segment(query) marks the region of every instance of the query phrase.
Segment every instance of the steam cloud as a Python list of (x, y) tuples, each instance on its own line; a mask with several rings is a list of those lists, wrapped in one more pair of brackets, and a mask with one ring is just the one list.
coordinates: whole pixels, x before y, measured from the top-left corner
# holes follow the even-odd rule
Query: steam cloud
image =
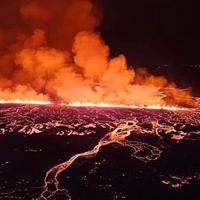
[[(38, 100), (48, 100), (68, 103), (75, 102), (89, 102), (98, 103), (103, 102), (117, 104), (132, 104), (141, 105), (164, 104), (173, 104), (192, 103), (191, 98), (188, 91), (177, 90), (174, 84), (169, 82), (163, 77), (156, 77), (151, 75), (144, 69), (140, 69), (135, 71), (126, 65), (126, 59), (124, 55), (120, 55), (114, 58), (109, 57), (109, 48), (102, 39), (101, 35), (95, 32), (101, 20), (101, 13), (92, 0), (19, 0), (2, 0), (0, 10), (0, 99), (8, 100), (21, 99), (29, 100), (33, 99)], [(165, 96), (163, 92), (165, 89)]]

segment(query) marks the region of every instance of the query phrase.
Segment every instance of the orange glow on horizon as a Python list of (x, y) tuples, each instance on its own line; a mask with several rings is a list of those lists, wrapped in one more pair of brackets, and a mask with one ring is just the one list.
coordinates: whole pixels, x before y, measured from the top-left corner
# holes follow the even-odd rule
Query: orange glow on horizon
[(101, 103), (83, 102), (64, 103), (58, 103), (58, 104), (54, 102), (48, 101), (30, 100), (23, 100), (17, 99), (15, 100), (0, 100), (0, 104), (18, 104), (37, 105), (56, 105), (74, 107), (90, 107), (109, 108), (122, 108), (141, 109), (153, 109), (160, 110), (160, 109), (176, 111), (180, 110), (191, 111), (195, 111), (196, 109), (191, 108), (187, 108), (175, 106), (153, 105), (154, 104), (146, 106), (144, 105), (132, 105), (118, 104), (114, 104), (102, 102)]
[(79, 102), (75, 102), (75, 103), (64, 104), (62, 105), (67, 105), (73, 107), (103, 107), (120, 108), (127, 108), (144, 109), (154, 109), (161, 110), (159, 109), (169, 110), (175, 110), (173, 111), (180, 110), (196, 110), (194, 109), (187, 108), (181, 107), (172, 106), (156, 105), (149, 105), (147, 106), (143, 105), (137, 106), (139, 105), (133, 105), (117, 104), (101, 103), (93, 103), (87, 102), (83, 103)]
[(49, 101), (45, 101), (33, 100), (23, 100), (18, 99), (14, 100), (0, 100), (0, 104), (29, 104), (32, 105), (30, 104), (35, 105), (37, 104), (38, 105), (46, 105), (53, 104)]

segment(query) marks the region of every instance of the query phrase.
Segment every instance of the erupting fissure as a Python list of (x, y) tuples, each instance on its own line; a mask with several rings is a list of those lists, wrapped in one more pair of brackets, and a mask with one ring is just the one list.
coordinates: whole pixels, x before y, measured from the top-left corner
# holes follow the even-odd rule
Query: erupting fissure
[(161, 110), (159, 109), (168, 110), (172, 110), (176, 111), (180, 110), (185, 111), (191, 110), (189, 111), (194, 111), (197, 109), (193, 108), (190, 108), (174, 106), (170, 106), (154, 105), (141, 106), (137, 105), (130, 105), (118, 104), (100, 103), (80, 102), (68, 103), (69, 104), (63, 103), (54, 103), (50, 101), (46, 101), (28, 100), (22, 100), (16, 99), (18, 100), (0, 100), (0, 104), (19, 104), (38, 105), (56, 105), (74, 107), (91, 107), (116, 108), (120, 108), (145, 109), (154, 109)]
[(13, 13), (9, 21), (5, 20), (3, 26), (8, 28), (5, 30), (0, 28), (0, 98), (1, 102), (5, 101), (30, 103), (29, 102), (60, 102), (69, 103), (80, 102), (82, 105), (88, 102), (92, 104), (99, 105), (103, 102), (108, 105), (128, 105), (152, 106), (156, 105), (165, 106), (184, 105), (195, 106), (188, 90), (183, 90), (177, 89), (176, 85), (167, 81), (165, 77), (157, 77), (149, 74), (144, 68), (136, 69), (127, 65), (126, 58), (122, 54), (111, 58), (109, 48), (105, 43), (101, 36), (96, 30), (101, 20), (101, 14), (100, 10), (92, 0), (60, 0), (56, 1), (50, 0), (30, 0), (28, 1), (19, 1), (11, 3), (8, 1), (2, 9), (0, 6), (0, 15), (4, 15), (7, 10)]

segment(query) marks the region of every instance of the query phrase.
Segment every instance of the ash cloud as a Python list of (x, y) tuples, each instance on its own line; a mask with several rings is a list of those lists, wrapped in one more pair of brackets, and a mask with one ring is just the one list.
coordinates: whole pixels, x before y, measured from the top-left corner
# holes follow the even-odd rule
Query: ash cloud
[(95, 32), (101, 20), (101, 13), (99, 8), (90, 0), (17, 0), (2, 0), (0, 10), (0, 99), (9, 100), (19, 99), (26, 100), (48, 100), (68, 103), (77, 102), (89, 102), (98, 103), (103, 102), (117, 104), (125, 104), (129, 105), (133, 104), (140, 105), (165, 104), (179, 104), (192, 102), (188, 91), (177, 90), (174, 84), (169, 82), (163, 77), (156, 77), (150, 74), (144, 69), (134, 71), (132, 67), (127, 66), (125, 55), (120, 55), (114, 58), (110, 58), (109, 48), (103, 40), (100, 34)]

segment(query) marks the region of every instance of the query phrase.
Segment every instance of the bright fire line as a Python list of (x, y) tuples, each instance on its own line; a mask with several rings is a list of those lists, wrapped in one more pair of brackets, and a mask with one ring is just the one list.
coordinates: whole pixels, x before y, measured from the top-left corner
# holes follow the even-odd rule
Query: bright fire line
[(186, 108), (182, 107), (170, 106), (152, 105), (145, 106), (129, 105), (120, 104), (116, 105), (117, 104), (101, 103), (88, 103), (90, 102), (83, 103), (79, 102), (75, 102), (75, 103), (64, 104), (62, 105), (67, 105), (73, 107), (104, 107), (121, 108), (133, 108), (138, 109), (136, 108), (143, 109), (157, 109), (174, 110), (196, 110), (194, 109)]
[(46, 105), (53, 104), (49, 101), (45, 101), (35, 100), (23, 100), (17, 99), (15, 100), (0, 100), (0, 104), (28, 104), (37, 105), (35, 104), (42, 105)]
[(143, 106), (131, 105), (117, 104), (103, 103), (93, 103), (89, 102), (81, 103), (83, 102), (65, 103), (59, 103), (59, 104), (49, 101), (31, 100), (23, 100), (17, 99), (15, 100), (0, 100), (0, 104), (19, 104), (38, 105), (57, 105), (73, 107), (98, 107), (107, 108), (105, 107), (112, 108), (125, 108), (144, 109), (155, 109), (159, 110), (161, 109), (168, 110), (172, 110), (177, 111), (175, 110), (195, 111), (196, 109), (191, 108), (187, 108), (174, 106), (170, 106), (154, 105)]

